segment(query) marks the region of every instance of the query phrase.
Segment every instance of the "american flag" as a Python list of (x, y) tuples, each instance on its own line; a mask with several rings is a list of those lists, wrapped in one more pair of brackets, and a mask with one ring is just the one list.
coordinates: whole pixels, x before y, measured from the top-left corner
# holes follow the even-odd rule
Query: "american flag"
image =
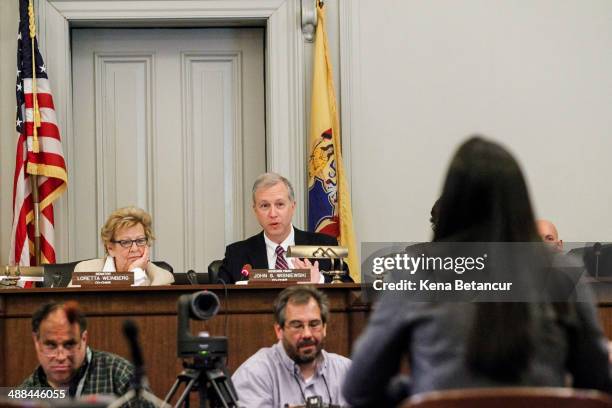
[[(40, 215), (40, 242), (42, 263), (56, 263), (54, 241), (54, 221), (53, 202), (67, 189), (67, 174), (56, 116), (45, 64), (38, 48), (38, 43), (35, 36), (35, 30), (32, 0), (20, 0), (20, 17), (17, 50), (17, 67), (16, 98), (17, 104), (16, 127), (18, 134), (13, 194), (13, 221), (9, 261), (11, 265), (35, 265), (34, 236), (34, 206), (32, 196), (31, 175), (38, 175), (38, 187)], [(31, 31), (34, 35), (34, 45), (32, 42)], [(33, 54), (35, 59), (33, 67)]]

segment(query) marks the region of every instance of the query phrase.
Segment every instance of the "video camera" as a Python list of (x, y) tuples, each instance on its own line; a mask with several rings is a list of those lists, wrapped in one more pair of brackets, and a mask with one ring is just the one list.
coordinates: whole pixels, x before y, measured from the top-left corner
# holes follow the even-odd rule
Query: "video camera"
[(178, 324), (177, 355), (181, 358), (223, 358), (227, 357), (228, 342), (226, 337), (211, 337), (195, 336), (191, 334), (189, 323), (191, 319), (205, 321), (210, 319), (218, 313), (220, 304), (218, 298), (214, 293), (206, 291), (201, 291), (188, 295), (183, 295), (179, 297), (178, 306)]
[[(213, 292), (201, 291), (192, 294), (180, 296), (178, 302), (177, 354), (179, 358), (183, 358), (183, 365), (185, 369), (178, 375), (176, 380), (166, 397), (164, 402), (169, 403), (183, 382), (186, 387), (174, 407), (189, 406), (189, 394), (193, 391), (199, 392), (200, 406), (204, 407), (208, 401), (208, 407), (221, 407), (228, 408), (237, 407), (238, 398), (228, 373), (225, 363), (227, 356), (228, 342), (227, 337), (194, 336), (190, 330), (190, 320), (209, 320), (218, 313), (220, 305), (219, 299)], [(194, 359), (192, 361), (184, 360), (190, 358)]]

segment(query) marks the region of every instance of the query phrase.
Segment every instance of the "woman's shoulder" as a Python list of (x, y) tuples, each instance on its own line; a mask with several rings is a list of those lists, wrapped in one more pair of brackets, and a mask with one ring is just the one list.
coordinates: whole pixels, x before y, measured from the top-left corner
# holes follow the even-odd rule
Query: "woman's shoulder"
[(92, 259), (88, 260), (84, 260), (75, 265), (74, 272), (90, 272), (101, 271), (104, 265), (105, 259)]
[(147, 272), (152, 286), (165, 285), (171, 285), (174, 281), (174, 277), (172, 273), (167, 270), (156, 265), (150, 261), (147, 267)]

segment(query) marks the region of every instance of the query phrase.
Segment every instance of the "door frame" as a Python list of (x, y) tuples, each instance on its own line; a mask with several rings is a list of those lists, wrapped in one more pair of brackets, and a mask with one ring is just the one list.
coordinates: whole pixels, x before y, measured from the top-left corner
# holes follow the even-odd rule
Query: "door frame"
[[(50, 74), (58, 122), (64, 141), (64, 152), (68, 163), (74, 163), (72, 148), (74, 141), (72, 110), (71, 27), (158, 27), (162, 25), (183, 25), (195, 28), (213, 25), (258, 24), (265, 25), (265, 37), (266, 153), (267, 170), (281, 173), (294, 183), (297, 205), (294, 222), (299, 228), (305, 224), (305, 166), (306, 134), (304, 98), (305, 91), (303, 36), (299, 22), (299, 3), (294, 0), (49, 0), (38, 0), (38, 29), (40, 45)], [(77, 204), (74, 192), (69, 185), (67, 194), (56, 202), (56, 249), (59, 260), (70, 260), (75, 252), (74, 232), (77, 222), (72, 215)], [(68, 165), (69, 181), (76, 170)]]

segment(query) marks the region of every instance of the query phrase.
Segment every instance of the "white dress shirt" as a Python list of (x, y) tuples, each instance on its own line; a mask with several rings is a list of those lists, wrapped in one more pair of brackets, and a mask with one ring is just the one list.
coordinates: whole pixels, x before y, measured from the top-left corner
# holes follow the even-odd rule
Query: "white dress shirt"
[[(130, 271), (134, 273), (134, 282), (132, 286), (141, 286), (146, 285), (147, 277), (146, 272), (141, 268), (137, 267)], [(107, 256), (103, 267), (102, 272), (116, 272), (115, 262), (113, 257)]]
[[(266, 245), (266, 249), (269, 269), (275, 269), (277, 256), (276, 251), (277, 246), (280, 245), (286, 253), (289, 246), (295, 245), (295, 233), (292, 225), (290, 233), (284, 241), (279, 244), (274, 242), (264, 233), (264, 238)], [(289, 258), (285, 256), (288, 265), (291, 270), (294, 267), (293, 262), (293, 258)]]
[[(264, 230), (264, 238), (265, 242), (269, 269), (276, 269), (276, 260), (277, 256), (276, 251), (277, 246), (280, 245), (286, 253), (289, 246), (295, 246), (295, 233), (293, 225), (291, 225), (291, 230), (289, 234), (286, 239), (279, 244), (274, 242), (268, 237)], [(285, 258), (290, 269), (294, 268), (293, 258), (285, 257)], [(319, 284), (325, 283), (324, 275), (321, 272), (319, 279)]]
[(321, 396), (326, 405), (330, 401), (337, 406), (345, 407), (347, 404), (341, 392), (344, 381), (351, 362), (348, 358), (322, 350), (313, 376), (307, 381), (303, 379), (300, 367), (288, 355), (280, 341), (273, 346), (261, 349), (242, 364), (233, 374), (232, 380), (240, 401), (240, 406), (263, 408), (277, 408), (287, 406), (304, 406), (305, 402), (304, 398), (315, 396)]

